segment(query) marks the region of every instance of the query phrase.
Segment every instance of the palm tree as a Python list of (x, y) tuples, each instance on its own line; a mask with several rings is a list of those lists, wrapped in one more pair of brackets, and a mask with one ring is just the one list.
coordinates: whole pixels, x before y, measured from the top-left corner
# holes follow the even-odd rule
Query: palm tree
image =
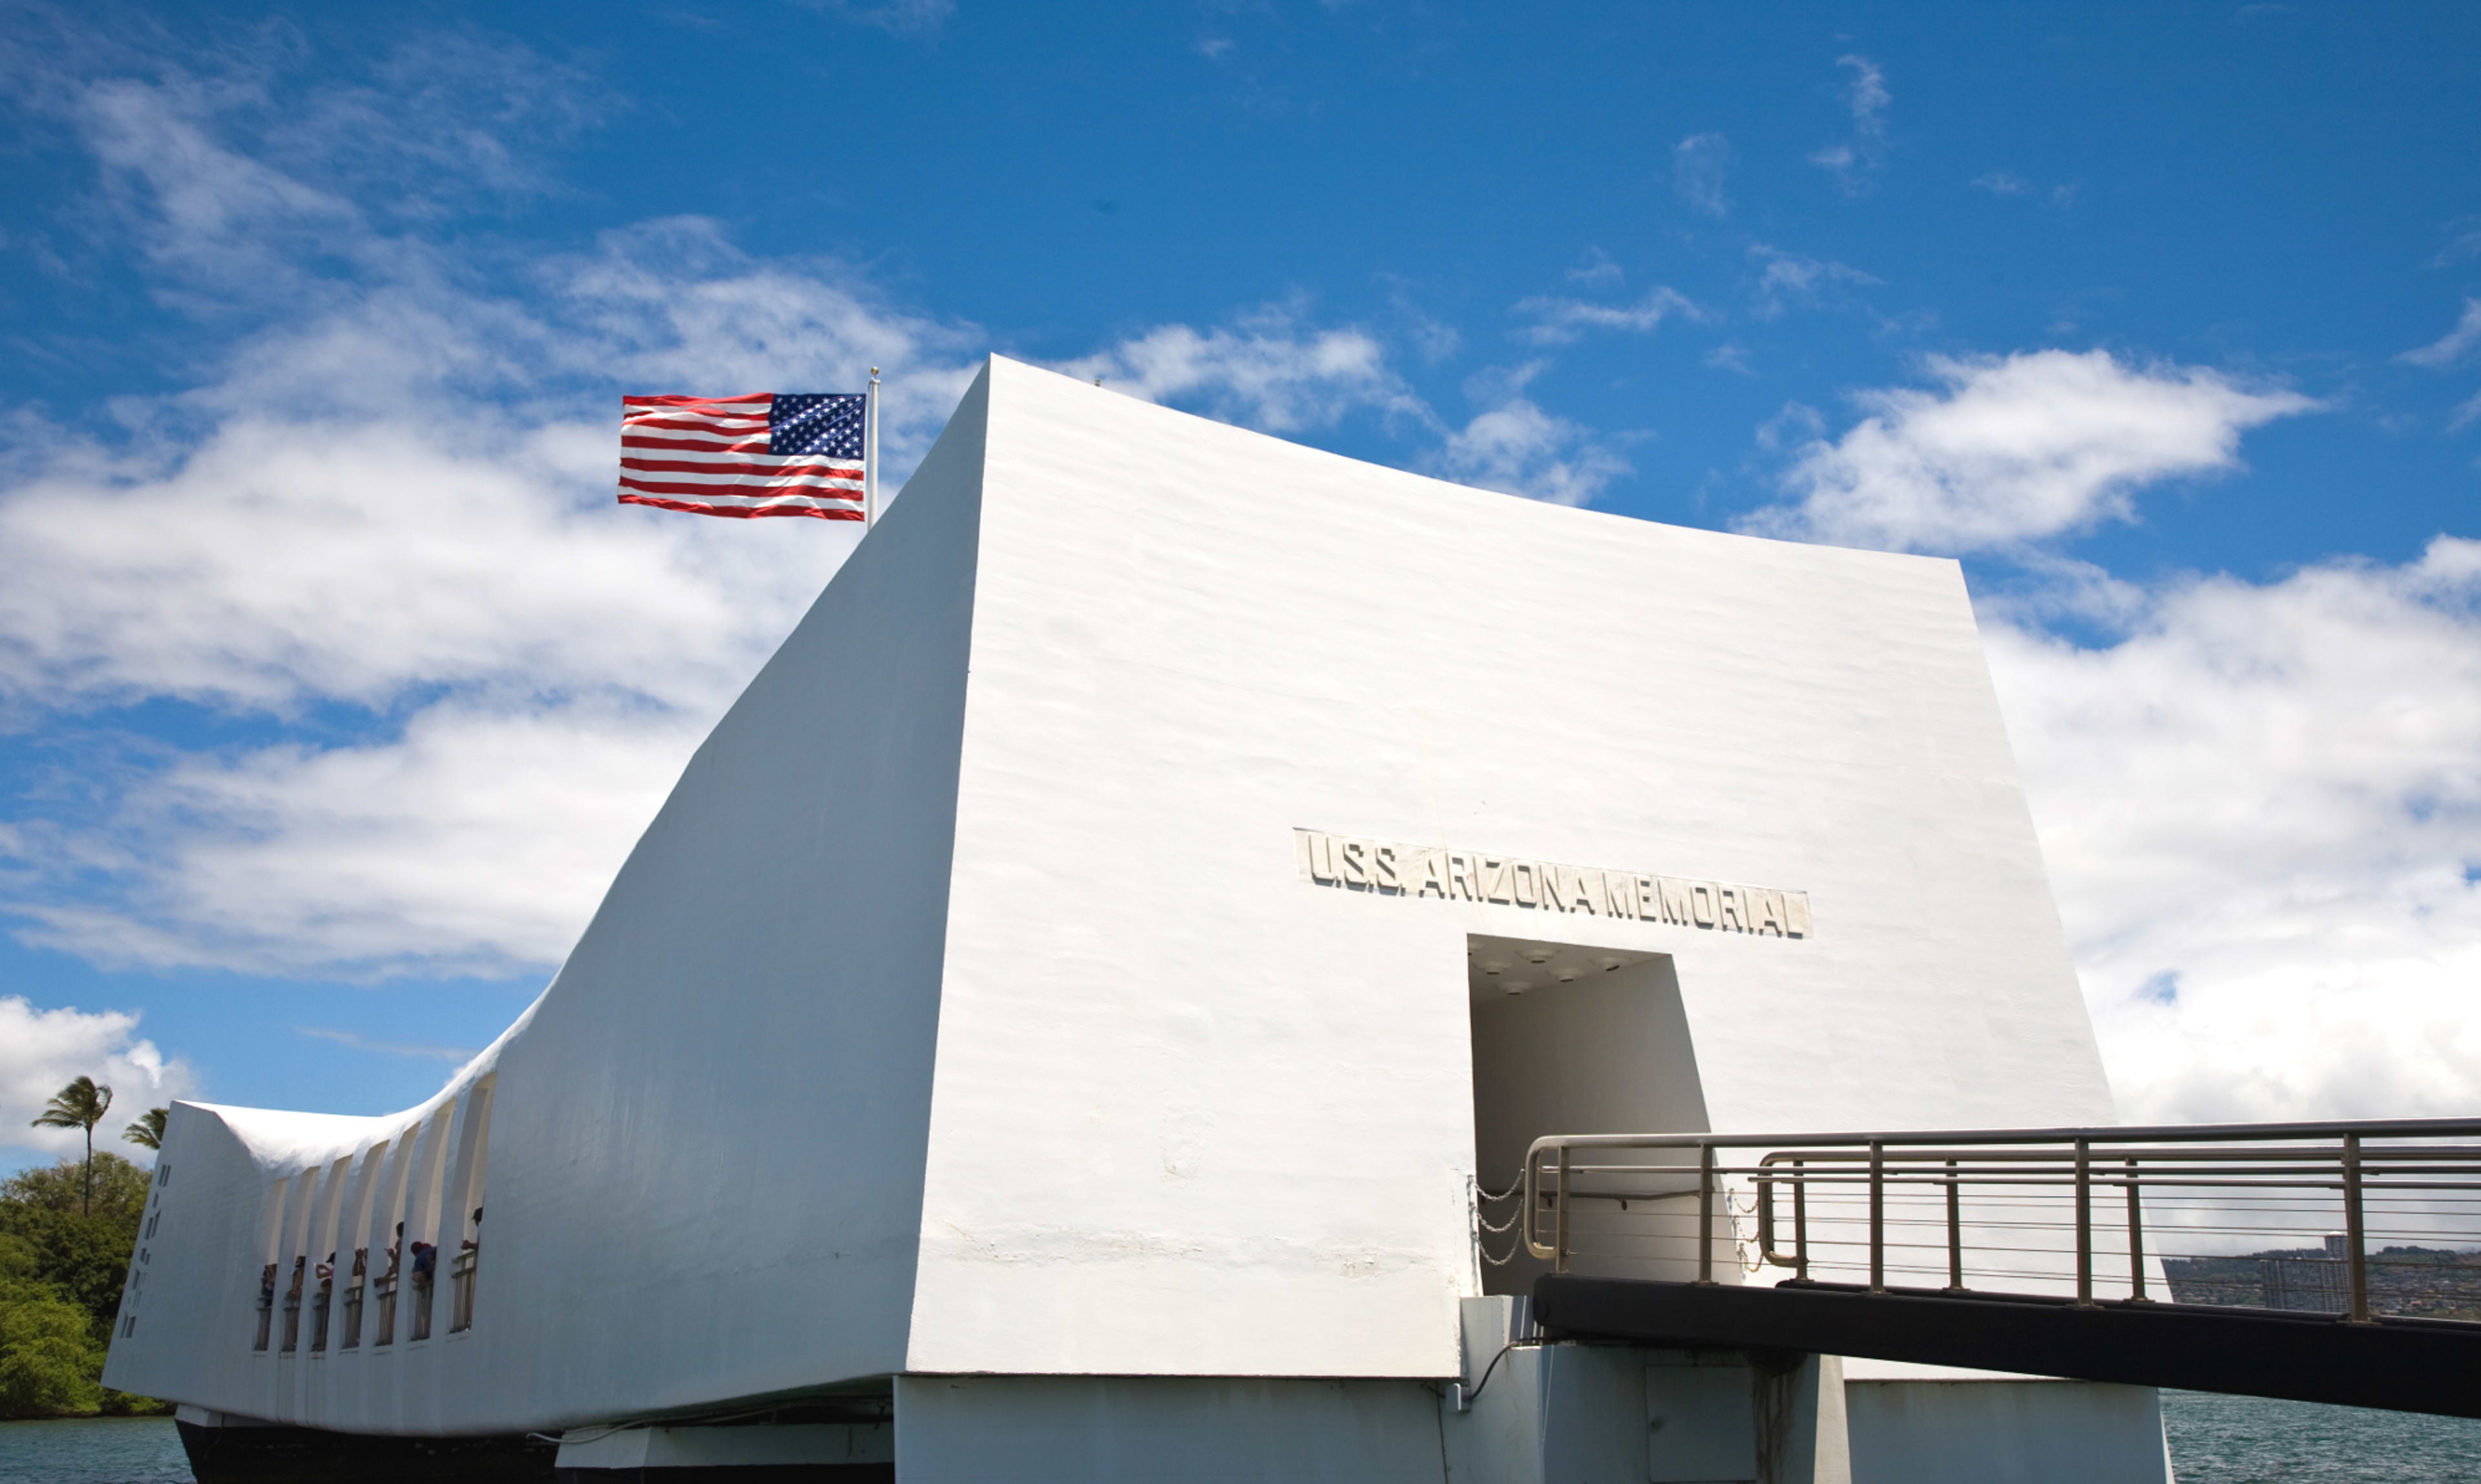
[(169, 1110), (166, 1106), (148, 1109), (124, 1130), (123, 1136), (126, 1141), (160, 1153)]
[(85, 1131), (87, 1152), (82, 1184), (82, 1213), (91, 1214), (92, 1159), (92, 1129), (106, 1114), (112, 1101), (112, 1088), (97, 1084), (91, 1077), (80, 1076), (50, 1100), (44, 1111), (31, 1123), (33, 1127), (65, 1128), (79, 1127)]

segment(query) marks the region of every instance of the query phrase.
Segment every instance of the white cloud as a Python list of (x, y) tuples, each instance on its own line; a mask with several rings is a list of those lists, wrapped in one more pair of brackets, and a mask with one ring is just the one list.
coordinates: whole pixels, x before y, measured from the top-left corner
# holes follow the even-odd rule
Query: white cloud
[(2458, 431), (2481, 418), (2481, 392), (2476, 394), (2458, 405), (2450, 415), (2448, 426), (2449, 431)]
[(168, 1060), (151, 1041), (135, 1036), (139, 1016), (121, 1011), (86, 1012), (69, 1006), (37, 1010), (25, 997), (0, 995), (0, 1148), (52, 1155), (83, 1152), (83, 1132), (29, 1127), (49, 1099), (76, 1078), (85, 1075), (114, 1089), (114, 1103), (105, 1120), (95, 1128), (95, 1147), (143, 1160), (144, 1152), (120, 1140), (120, 1131), (144, 1110), (195, 1093), (196, 1080), (189, 1067), (178, 1059)]
[(1568, 270), (1565, 276), (1569, 281), (1590, 289), (1609, 290), (1619, 287), (1625, 280), (1625, 270), (1600, 247), (1589, 247), (1577, 266)]
[(19, 846), (35, 867), (78, 888), (20, 900), (21, 939), (110, 966), (191, 964), (267, 972), (513, 974), (559, 961), (727, 697), (718, 694), (659, 705), (453, 700), (419, 708), (400, 733), (355, 745), (318, 748), (292, 742), (234, 754), (186, 757), (128, 787), (108, 821)]
[[(386, 215), (356, 159), (287, 157), (274, 140), (299, 130), (266, 80), (152, 83), (121, 76), (63, 93), (111, 188), (97, 208), (177, 309), (206, 317), (229, 349), (186, 393), (117, 404), (130, 436), (103, 443), (17, 409), (0, 420), (13, 443), (0, 456), (0, 714), (76, 779), (0, 823), (0, 900), (26, 939), (116, 965), (209, 965), (278, 974), (524, 973), (561, 957), (692, 748), (849, 550), (857, 532), (826, 522), (710, 522), (615, 505), (610, 482), (620, 391), (858, 387), (870, 364), (889, 367), (883, 442), (891, 486), (919, 456), (974, 373), (983, 334), (895, 304), (864, 273), (831, 259), (755, 259), (697, 218), (637, 223), (572, 253), (528, 256), (439, 247)], [(1084, 364), (1118, 388), (1275, 430), (1328, 426), (1359, 407), (1447, 433), (1393, 369), (1378, 338), (1279, 304), (1204, 330), (1177, 324), (1136, 332)], [(278, 740), (196, 750), (128, 737), (113, 708), (168, 698), (273, 731)], [(1582, 432), (1547, 419), (1528, 452), (1504, 437), (1481, 466), (1580, 499), (1593, 483)], [(524, 161), (498, 162), (435, 120), (412, 128), (422, 149), (460, 149), (518, 181)], [(363, 141), (385, 177), (414, 146)], [(327, 117), (361, 108), (358, 94), (329, 91)]]
[(1971, 183), (1973, 187), (1989, 191), (1994, 195), (2008, 196), (2024, 195), (2031, 189), (2027, 181), (2005, 170), (1993, 170), (1973, 179)]
[(2458, 324), (2443, 336), (2431, 344), (2402, 352), (2396, 358), (2403, 362), (2434, 369), (2444, 369), (2462, 359), (2477, 345), (2481, 345), (2481, 298), (2467, 298)]
[(1693, 301), (1667, 286), (1655, 286), (1632, 304), (1602, 304), (1567, 298), (1548, 296), (1532, 296), (1512, 306), (1515, 313), (1532, 318), (1536, 322), (1519, 331), (1522, 337), (1538, 346), (1572, 343), (1589, 331), (1650, 332), (1674, 316), (1697, 321), (1706, 317)]
[(1273, 304), (1205, 330), (1179, 324), (1154, 326), (1091, 356), (1063, 363), (1058, 369), (1080, 378), (1104, 377), (1106, 386), (1145, 400), (1192, 406), (1223, 419), (1272, 432), (1332, 426), (1353, 411), (1369, 409), (1429, 423), (1428, 408), (1389, 365), (1385, 347), (1374, 335), (1354, 327), (1322, 328), (1310, 324), (1299, 304)]
[(1788, 253), (1764, 244), (1754, 244), (1747, 249), (1748, 257), (1761, 268), (1752, 291), (1752, 311), (1759, 320), (1778, 319), (1790, 307), (1815, 304), (1824, 300), (1832, 290), (1877, 285), (1881, 280), (1863, 271), (1838, 261), (1815, 259)]
[(1883, 70), (1868, 58), (1855, 54), (1838, 58), (1838, 65), (1852, 73), (1842, 95), (1854, 124), (1851, 137), (1811, 154), (1810, 162), (1832, 172), (1845, 195), (1860, 195), (1873, 188), (1877, 174), (1883, 169), (1887, 144), (1886, 111), (1892, 100)]
[(2051, 874), (2125, 1118), (2141, 1122), (2468, 1113), (2481, 1095), (2481, 1031), (2471, 1014), (2471, 986), (2481, 976), (2481, 543), (2443, 537), (2404, 566), (2339, 561), (2259, 586), (2222, 577), (2188, 578), (2147, 592), (2122, 586), (2124, 638), (2083, 648), (2004, 617), (1985, 622), (1985, 637)]
[(954, 11), (953, 0), (797, 0), (812, 10), (880, 29), (900, 37), (933, 36)]
[(1523, 394), (1526, 385), (1545, 368), (1538, 362), (1522, 367), (1477, 375), (1468, 384), (1469, 395), (1486, 406), (1462, 429), (1449, 432), (1441, 451), (1423, 461), (1425, 469), (1441, 478), (1561, 505), (1588, 505), (1609, 482), (1632, 472), (1628, 462), (1585, 427), (1548, 412)]
[(1801, 447), (1782, 483), (1797, 502), (1762, 510), (1742, 524), (1763, 533), (1848, 544), (1954, 553), (2004, 548), (2134, 516), (2132, 491), (2143, 483), (2236, 468), (2238, 439), (2246, 429), (2317, 405), (2288, 390), (2252, 390), (2214, 371), (2194, 367), (2125, 365), (2104, 351), (2042, 351), (2000, 357), (1933, 359), (1928, 366), (1937, 389), (1897, 388), (1863, 393), (1857, 400), (1869, 414), (1836, 441), (1814, 440)]
[(1751, 362), (1747, 349), (1737, 342), (1727, 341), (1709, 351), (1702, 359), (1702, 364), (1713, 369), (1723, 370), (1746, 377), (1754, 377), (1757, 373)]
[(1718, 219), (1729, 215), (1730, 203), (1726, 189), (1733, 159), (1728, 138), (1719, 133), (1702, 133), (1686, 137), (1674, 146), (1672, 175), (1675, 194), (1684, 204), (1698, 212)]

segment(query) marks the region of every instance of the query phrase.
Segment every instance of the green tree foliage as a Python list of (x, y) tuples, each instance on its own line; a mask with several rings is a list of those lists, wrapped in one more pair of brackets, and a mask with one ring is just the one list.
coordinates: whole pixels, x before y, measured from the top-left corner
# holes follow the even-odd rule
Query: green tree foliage
[(86, 1186), (89, 1170), (74, 1159), (65, 1159), (53, 1166), (29, 1168), (0, 1183), (0, 1203), (74, 1213), (86, 1211), (98, 1220), (128, 1228), (133, 1242), (150, 1192), (152, 1172), (108, 1151), (95, 1155), (91, 1170), (92, 1186), (90, 1209)]
[(158, 1410), (157, 1404), (104, 1389), (99, 1380), (149, 1189), (150, 1174), (108, 1151), (94, 1155), (91, 1165), (70, 1158), (52, 1167), (27, 1170), (0, 1184), (0, 1417), (30, 1417)]
[(169, 1107), (155, 1107), (147, 1110), (124, 1129), (122, 1137), (127, 1141), (149, 1150), (160, 1151), (169, 1114)]
[(34, 1276), (40, 1266), (31, 1245), (19, 1238), (0, 1233), (0, 1419), (91, 1414), (103, 1409), (106, 1390), (99, 1384), (105, 1349), (96, 1340), (89, 1312)]

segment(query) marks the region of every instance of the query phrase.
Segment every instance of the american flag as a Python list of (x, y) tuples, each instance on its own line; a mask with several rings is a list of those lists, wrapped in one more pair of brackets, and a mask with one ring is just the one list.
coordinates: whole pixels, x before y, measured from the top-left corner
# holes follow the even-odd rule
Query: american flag
[(734, 397), (624, 396), (618, 500), (665, 508), (731, 517), (808, 516), (843, 520), (864, 520), (864, 450), (867, 394), (755, 394)]

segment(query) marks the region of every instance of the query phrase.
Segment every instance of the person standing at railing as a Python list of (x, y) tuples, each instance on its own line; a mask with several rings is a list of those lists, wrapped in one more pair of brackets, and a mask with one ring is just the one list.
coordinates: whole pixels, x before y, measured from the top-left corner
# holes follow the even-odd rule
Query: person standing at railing
[(477, 1207), (473, 1211), (471, 1221), (474, 1234), (460, 1241), (460, 1252), (473, 1252), (479, 1249), (480, 1225), (483, 1218), (483, 1207)]
[(404, 1223), (398, 1222), (395, 1228), (396, 1240), (387, 1247), (388, 1265), (378, 1281), (383, 1284), (392, 1284), (399, 1277), (400, 1252), (404, 1235)]
[(289, 1302), (298, 1302), (302, 1295), (307, 1263), (306, 1255), (298, 1257), (292, 1272), (291, 1283), (286, 1295)]

